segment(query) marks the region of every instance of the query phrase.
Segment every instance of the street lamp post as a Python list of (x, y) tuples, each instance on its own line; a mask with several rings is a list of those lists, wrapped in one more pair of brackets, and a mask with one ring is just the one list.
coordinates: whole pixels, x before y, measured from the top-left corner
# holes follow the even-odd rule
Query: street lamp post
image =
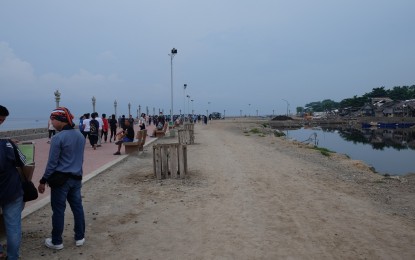
[(93, 111), (95, 114), (95, 111), (96, 99), (93, 95), (92, 100)]
[(114, 112), (116, 119), (117, 117), (117, 102), (115, 99), (114, 104)]
[(55, 96), (56, 108), (60, 107), (59, 106), (60, 98), (61, 94), (57, 89), (54, 93)]
[(132, 104), (128, 103), (128, 118), (131, 114), (131, 105)]
[(170, 54), (167, 54), (170, 56), (171, 60), (171, 101), (170, 118), (170, 122), (174, 123), (173, 122), (173, 59), (174, 57), (177, 53), (177, 49), (173, 48)]
[(187, 87), (187, 84), (184, 84), (183, 89), (184, 96), (183, 103), (183, 114), (186, 114), (185, 103), (186, 96), (185, 91)]
[(141, 115), (141, 105), (139, 105), (138, 108), (139, 114), (138, 112), (138, 117), (142, 116)]
[(194, 115), (193, 102), (194, 100), (193, 99), (191, 100), (192, 104), (192, 117)]
[(190, 99), (190, 95), (187, 95), (188, 101), (188, 108), (187, 112), (188, 110), (188, 114), (190, 114), (190, 101), (189, 103)]
[(288, 117), (289, 111), (289, 102), (287, 100), (283, 99), (281, 99), (287, 103), (287, 110), (286, 114)]
[(249, 105), (248, 117), (250, 117), (250, 108), (251, 104), (247, 104)]

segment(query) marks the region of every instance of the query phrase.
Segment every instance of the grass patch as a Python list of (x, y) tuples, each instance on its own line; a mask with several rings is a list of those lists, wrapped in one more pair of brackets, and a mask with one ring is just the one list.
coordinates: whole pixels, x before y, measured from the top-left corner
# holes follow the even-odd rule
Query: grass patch
[(274, 131), (274, 135), (275, 137), (279, 137), (286, 136), (285, 133), (284, 133), (281, 131)]
[(258, 129), (258, 128), (254, 128), (250, 130), (251, 133), (258, 134), (262, 132)]
[(330, 150), (326, 148), (314, 146), (312, 149), (319, 151), (320, 151), (321, 154), (325, 156), (329, 156), (332, 154), (330, 153), (335, 153), (335, 152)]

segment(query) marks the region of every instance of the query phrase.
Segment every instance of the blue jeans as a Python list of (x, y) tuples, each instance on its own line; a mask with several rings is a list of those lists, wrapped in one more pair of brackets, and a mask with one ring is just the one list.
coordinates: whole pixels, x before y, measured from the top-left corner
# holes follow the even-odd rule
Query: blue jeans
[(3, 205), (2, 210), (5, 226), (7, 237), (7, 254), (8, 260), (14, 260), (19, 258), (19, 252), (21, 241), (21, 213), (23, 209), (23, 197), (20, 197), (14, 201), (7, 204)]
[(76, 240), (80, 240), (84, 238), (85, 230), (85, 223), (84, 212), (82, 202), (81, 193), (82, 181), (69, 178), (61, 187), (51, 188), (51, 204), (53, 213), (52, 218), (52, 242), (54, 245), (63, 244), (62, 235), (64, 228), (64, 223), (66, 204), (66, 199), (71, 207), (74, 219), (74, 230), (75, 234), (74, 239)]

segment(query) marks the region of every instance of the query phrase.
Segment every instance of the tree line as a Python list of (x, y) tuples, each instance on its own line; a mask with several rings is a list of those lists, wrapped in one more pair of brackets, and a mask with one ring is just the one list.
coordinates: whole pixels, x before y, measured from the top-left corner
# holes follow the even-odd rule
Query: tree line
[(339, 102), (334, 101), (330, 99), (327, 99), (320, 101), (311, 102), (305, 105), (305, 107), (297, 107), (297, 113), (308, 112), (320, 112), (329, 111), (337, 109), (350, 108), (360, 108), (366, 104), (366, 103), (370, 102), (371, 98), (382, 97), (387, 97), (393, 100), (404, 100), (415, 99), (415, 85), (410, 86), (396, 86), (391, 89), (386, 89), (383, 87), (373, 88), (372, 91), (361, 96), (356, 95), (353, 97), (344, 99)]

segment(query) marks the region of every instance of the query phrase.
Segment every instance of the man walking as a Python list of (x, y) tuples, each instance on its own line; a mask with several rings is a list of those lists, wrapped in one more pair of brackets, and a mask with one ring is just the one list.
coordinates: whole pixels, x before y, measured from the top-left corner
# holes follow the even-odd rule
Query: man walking
[(64, 228), (64, 224), (66, 201), (68, 201), (72, 211), (74, 219), (74, 238), (76, 246), (82, 246), (85, 241), (85, 221), (81, 195), (81, 191), (82, 181), (85, 139), (81, 133), (74, 128), (73, 116), (67, 108), (60, 107), (53, 110), (50, 117), (55, 128), (60, 132), (52, 138), (50, 148), (48, 162), (43, 176), (38, 187), (39, 193), (44, 193), (47, 182), (51, 189), (51, 205), (53, 213), (52, 218), (52, 237), (45, 240), (45, 245), (49, 248), (57, 250), (64, 249), (62, 235)]

